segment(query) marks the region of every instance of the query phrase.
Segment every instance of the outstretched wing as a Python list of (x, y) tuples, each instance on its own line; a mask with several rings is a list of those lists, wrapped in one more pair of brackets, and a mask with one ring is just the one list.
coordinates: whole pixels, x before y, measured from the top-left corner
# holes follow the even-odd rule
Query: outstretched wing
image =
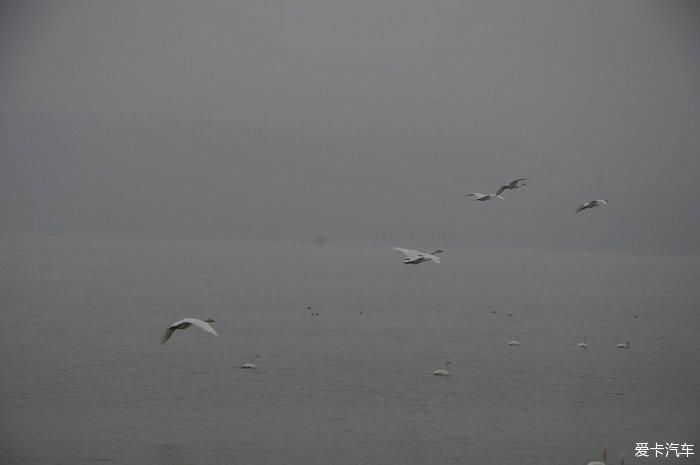
[(168, 326), (165, 331), (161, 337), (160, 342), (161, 345), (167, 342), (174, 332), (176, 330), (170, 326)]
[(579, 205), (575, 213), (579, 213), (581, 211), (587, 208), (589, 204), (587, 203), (583, 203)]
[(198, 319), (190, 318), (186, 318), (182, 321), (184, 321), (188, 322), (209, 333), (215, 336), (219, 336), (219, 335), (208, 323)]
[(510, 188), (510, 187), (505, 185), (503, 186), (502, 186), (497, 190), (495, 195), (497, 196), (504, 192), (505, 190)]
[(416, 250), (406, 249), (398, 247), (393, 247), (393, 249), (402, 252), (408, 259), (413, 260), (414, 260), (421, 257), (422, 255)]

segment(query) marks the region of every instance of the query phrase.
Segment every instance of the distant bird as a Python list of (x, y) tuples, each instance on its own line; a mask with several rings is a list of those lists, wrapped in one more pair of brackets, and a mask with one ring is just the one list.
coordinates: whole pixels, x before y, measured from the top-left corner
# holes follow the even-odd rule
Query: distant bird
[(193, 318), (185, 318), (167, 326), (166, 330), (162, 336), (160, 342), (161, 345), (167, 342), (175, 331), (179, 329), (182, 330), (186, 329), (193, 325), (215, 336), (220, 336), (208, 323), (212, 323), (216, 320), (208, 319), (204, 321)]
[(585, 349), (587, 349), (587, 338), (588, 337), (584, 336), (584, 341), (577, 344), (577, 347)]
[(486, 201), (496, 197), (505, 200), (505, 198), (499, 194), (484, 194), (476, 192), (474, 193), (465, 194), (465, 196), (471, 196), (475, 197), (474, 200), (479, 201)]
[(452, 362), (448, 361), (446, 362), (445, 363), (445, 369), (439, 369), (433, 372), (434, 377), (435, 376), (449, 376), (450, 374), (448, 370), (449, 366)]
[(512, 313), (508, 313), (507, 315), (508, 317), (512, 317)]
[(256, 369), (258, 368), (256, 364), (252, 362), (257, 358), (261, 358), (260, 357), (258, 354), (254, 354), (251, 358), (251, 362), (246, 363), (241, 366), (240, 368), (245, 369)]
[(425, 261), (432, 261), (436, 263), (440, 264), (440, 258), (436, 256), (439, 253), (443, 253), (443, 250), (439, 249), (431, 253), (427, 253), (421, 252), (417, 250), (405, 249), (397, 247), (393, 247), (393, 249), (402, 252), (406, 256), (403, 261), (404, 264), (417, 264), (421, 263)]
[(513, 346), (519, 346), (520, 344), (520, 342), (516, 339), (518, 339), (516, 335), (515, 339), (512, 340), (508, 342), (508, 345)]
[(307, 306), (306, 308), (307, 310), (311, 310), (312, 307), (311, 306)]
[(638, 315), (637, 316), (635, 313), (634, 318), (638, 319), (639, 318)]
[(603, 461), (601, 462), (599, 461), (589, 462), (588, 465), (607, 465), (605, 464), (607, 457), (607, 448), (603, 448)]
[[(603, 462), (598, 461), (590, 462), (589, 461), (588, 465), (606, 465), (607, 454), (607, 450), (605, 447), (603, 450)], [(621, 455), (620, 465), (624, 465), (625, 461), (625, 455)]]
[(497, 190), (496, 195), (502, 194), (505, 190), (510, 189), (516, 189), (528, 185), (524, 183), (520, 184), (518, 183), (527, 179), (525, 178), (520, 178), (511, 182), (507, 185), (503, 185)]
[(575, 213), (578, 213), (583, 210), (592, 208), (609, 203), (607, 200), (601, 199), (596, 199), (598, 200), (593, 200), (589, 202), (583, 203), (579, 205)]
[(490, 313), (495, 313), (493, 314), (497, 313), (497, 310), (494, 310)]
[(621, 343), (617, 344), (616, 348), (627, 349), (631, 348), (630, 347), (630, 345), (629, 341), (624, 342), (626, 343)]

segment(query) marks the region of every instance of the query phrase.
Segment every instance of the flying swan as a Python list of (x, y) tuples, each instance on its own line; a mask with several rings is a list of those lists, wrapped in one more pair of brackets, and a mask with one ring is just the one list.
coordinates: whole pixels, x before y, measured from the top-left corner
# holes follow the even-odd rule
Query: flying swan
[(440, 249), (439, 249), (431, 253), (427, 253), (421, 252), (417, 250), (405, 249), (398, 247), (393, 247), (393, 249), (402, 252), (406, 256), (403, 261), (404, 264), (417, 264), (421, 263), (425, 261), (432, 261), (436, 263), (440, 264), (440, 258), (436, 256), (439, 253), (444, 252)]
[(579, 205), (575, 213), (578, 213), (583, 210), (593, 208), (598, 206), (607, 204), (609, 203), (607, 200), (603, 199), (597, 199), (589, 202), (583, 203)]
[(520, 184), (518, 183), (527, 179), (525, 178), (519, 178), (513, 181), (512, 180), (509, 184), (501, 186), (498, 190), (497, 189), (496, 195), (498, 195), (504, 192), (505, 190), (510, 189), (516, 189), (528, 185), (524, 183)]
[(175, 331), (179, 329), (182, 330), (186, 329), (193, 325), (215, 336), (220, 336), (209, 324), (214, 322), (216, 320), (208, 319), (204, 321), (193, 318), (185, 318), (169, 325), (162, 336), (160, 342), (161, 345), (167, 342)]
[(505, 200), (505, 198), (498, 193), (499, 194), (484, 194), (476, 192), (474, 193), (465, 194), (465, 196), (471, 196), (475, 197), (474, 200), (479, 201), (486, 201), (497, 197), (498, 198)]

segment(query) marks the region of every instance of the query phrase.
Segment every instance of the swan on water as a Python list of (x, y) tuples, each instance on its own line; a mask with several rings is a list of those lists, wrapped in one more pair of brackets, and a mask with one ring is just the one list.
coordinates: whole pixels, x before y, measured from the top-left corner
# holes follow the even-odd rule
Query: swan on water
[(439, 249), (431, 253), (427, 253), (416, 250), (400, 248), (401, 247), (393, 247), (393, 249), (402, 252), (405, 256), (403, 263), (406, 264), (417, 264), (421, 263), (425, 261), (432, 261), (436, 263), (440, 264), (440, 258), (435, 255), (444, 252), (440, 249)]
[(220, 336), (209, 324), (214, 322), (216, 320), (208, 319), (203, 321), (195, 318), (185, 318), (168, 325), (160, 340), (160, 344), (165, 344), (176, 330), (183, 330), (188, 328), (193, 325), (215, 336)]
[(607, 200), (603, 199), (597, 199), (589, 202), (583, 203), (579, 205), (575, 213), (578, 213), (583, 210), (592, 208), (609, 203)]
[(603, 448), (603, 458), (602, 462), (598, 461), (589, 462), (587, 465), (607, 465), (605, 464), (607, 457), (607, 448)]
[[(590, 462), (586, 465), (606, 465), (607, 455), (607, 448), (603, 448), (603, 461), (596, 461)], [(625, 455), (623, 454), (620, 461), (620, 465), (624, 465), (625, 461)]]
[(259, 368), (257, 366), (253, 361), (254, 360), (261, 357), (257, 354), (253, 354), (251, 358), (251, 362), (246, 363), (241, 366), (240, 368), (245, 369), (255, 369)]
[(624, 342), (626, 343), (621, 343), (617, 344), (617, 348), (625, 349), (629, 349), (630, 348), (630, 344), (629, 341)]
[(452, 362), (446, 360), (445, 365), (445, 369), (439, 369), (433, 372), (434, 377), (435, 376), (449, 376), (450, 374), (448, 370), (449, 366)]
[(505, 198), (499, 194), (484, 194), (476, 192), (474, 193), (465, 194), (465, 196), (473, 196), (475, 201), (486, 201), (497, 197), (498, 198), (505, 200)]
[(587, 349), (587, 338), (588, 337), (584, 336), (584, 341), (577, 344), (577, 347)]
[(496, 195), (498, 195), (502, 193), (507, 189), (516, 189), (528, 185), (524, 183), (520, 184), (518, 183), (527, 179), (525, 178), (519, 178), (513, 181), (512, 180), (509, 184), (501, 186), (498, 190), (497, 189)]

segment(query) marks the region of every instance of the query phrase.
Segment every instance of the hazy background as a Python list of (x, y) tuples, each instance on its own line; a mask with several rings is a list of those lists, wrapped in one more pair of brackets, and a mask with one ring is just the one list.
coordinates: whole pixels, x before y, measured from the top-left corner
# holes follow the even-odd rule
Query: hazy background
[[(637, 0), (438, 1), (325, 0), (184, 2), (168, 1), (5, 1), (0, 8), (0, 214), (2, 232), (311, 242), (319, 234), (333, 243), (435, 247), (573, 248), (643, 252), (699, 253), (700, 221), (697, 204), (700, 130), (700, 2)], [(490, 192), (516, 177), (528, 177), (528, 187), (507, 193), (508, 201), (474, 202), (461, 196), (469, 191)], [(607, 197), (610, 206), (573, 215), (578, 202)]]

